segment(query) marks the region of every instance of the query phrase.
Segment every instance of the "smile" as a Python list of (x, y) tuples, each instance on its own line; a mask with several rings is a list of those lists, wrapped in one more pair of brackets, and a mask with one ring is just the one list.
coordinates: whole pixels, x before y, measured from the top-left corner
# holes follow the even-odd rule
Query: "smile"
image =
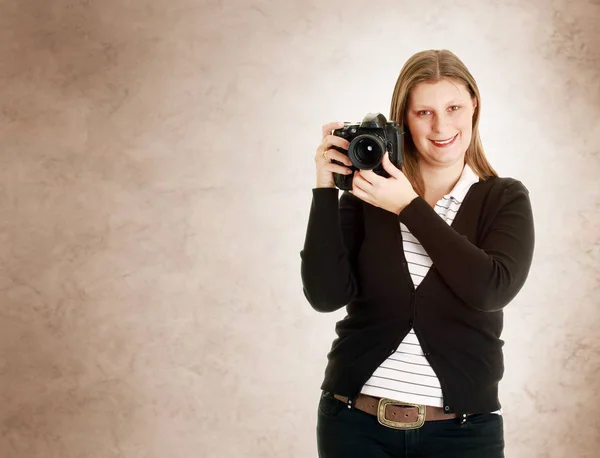
[(450, 145), (453, 144), (458, 135), (458, 132), (455, 136), (449, 139), (441, 141), (430, 140), (435, 146), (440, 147), (445, 147)]

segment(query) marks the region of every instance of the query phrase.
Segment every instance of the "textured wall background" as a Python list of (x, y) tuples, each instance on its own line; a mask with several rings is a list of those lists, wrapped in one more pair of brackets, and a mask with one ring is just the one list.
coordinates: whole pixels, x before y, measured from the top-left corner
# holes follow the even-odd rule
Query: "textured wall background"
[(506, 310), (505, 340), (506, 374), (501, 386), (508, 457), (597, 457), (600, 440), (600, 343), (597, 336), (600, 325), (600, 4), (599, 0), (483, 2), (461, 0), (426, 2), (381, 0), (369, 8), (360, 1), (242, 1), (140, 0), (136, 2), (0, 0), (0, 458), (316, 457), (315, 426), (319, 386), (338, 314), (314, 313), (302, 295), (299, 266), (314, 178), (314, 156), (323, 122), (359, 119), (368, 111), (388, 112), (393, 86), (404, 60), (421, 49), (449, 48), (462, 58), (479, 82), (482, 95), (482, 135), (487, 154), (501, 175), (519, 177), (530, 190), (538, 229), (535, 261), (526, 288)]

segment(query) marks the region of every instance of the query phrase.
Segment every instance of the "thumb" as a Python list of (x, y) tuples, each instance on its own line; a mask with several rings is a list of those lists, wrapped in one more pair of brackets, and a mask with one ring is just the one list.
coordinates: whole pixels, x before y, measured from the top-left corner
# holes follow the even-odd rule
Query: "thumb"
[(399, 169), (393, 164), (392, 163), (389, 157), (389, 152), (385, 152), (383, 159), (382, 164), (385, 170), (392, 176), (396, 178), (398, 178), (399, 174), (401, 173)]

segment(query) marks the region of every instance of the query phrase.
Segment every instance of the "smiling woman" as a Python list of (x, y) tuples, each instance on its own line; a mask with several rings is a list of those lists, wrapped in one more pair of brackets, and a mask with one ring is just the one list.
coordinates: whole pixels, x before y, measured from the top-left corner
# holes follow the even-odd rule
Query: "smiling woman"
[[(452, 170), (458, 177), (464, 168), (464, 156), (472, 140), (473, 118), (477, 105), (477, 98), (471, 96), (466, 86), (458, 80), (442, 79), (434, 82), (422, 82), (416, 85), (410, 92), (409, 100), (405, 118), (412, 142), (419, 153), (418, 164), (421, 176), (429, 177), (434, 179), (436, 170), (443, 166), (446, 170)], [(428, 201), (437, 202), (441, 196), (439, 191), (435, 194), (437, 188), (432, 182), (428, 189), (423, 190), (430, 193), (424, 197)]]
[[(476, 81), (462, 61), (454, 54), (447, 50), (429, 50), (415, 54), (405, 63), (395, 86), (390, 111), (390, 118), (405, 127), (403, 139), (404, 161), (402, 171), (411, 183), (418, 194), (431, 204), (443, 193), (443, 188), (449, 188), (451, 181), (459, 176), (465, 162), (482, 181), (498, 175), (486, 158), (480, 138), (478, 128), (481, 105), (481, 98)], [(439, 167), (446, 169), (450, 164), (453, 173), (445, 173), (446, 180), (440, 180)], [(429, 189), (424, 189), (427, 181)], [(439, 148), (449, 146), (448, 150)], [(450, 140), (448, 145), (442, 143)]]
[(339, 195), (331, 174), (344, 172), (350, 164), (347, 155), (331, 146), (348, 149), (348, 141), (331, 134), (338, 123), (326, 124), (315, 157), (317, 176), (302, 257), (301, 272), (305, 297), (316, 311), (329, 312), (346, 306), (347, 314), (336, 326), (337, 335), (329, 352), (318, 413), (317, 440), (320, 458), (363, 457), (423, 457), (500, 458), (504, 456), (503, 418), (497, 388), (503, 374), (503, 309), (522, 288), (530, 270), (534, 245), (533, 217), (527, 189), (519, 180), (498, 177), (484, 155), (478, 131), (480, 98), (476, 83), (464, 65), (452, 52), (431, 50), (412, 56), (401, 70), (392, 98), (390, 118), (404, 129), (401, 171), (384, 154), (383, 165), (389, 178), (363, 168), (353, 173), (351, 190)]

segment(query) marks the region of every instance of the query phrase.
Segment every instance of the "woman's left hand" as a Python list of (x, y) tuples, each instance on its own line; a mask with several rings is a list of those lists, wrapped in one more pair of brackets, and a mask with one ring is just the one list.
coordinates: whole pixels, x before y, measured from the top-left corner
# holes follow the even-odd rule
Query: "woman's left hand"
[(390, 174), (390, 178), (385, 178), (377, 174), (371, 170), (358, 170), (354, 173), (352, 194), (364, 201), (398, 215), (414, 198), (418, 197), (412, 186), (401, 170), (391, 163), (388, 152), (385, 152), (382, 163), (385, 170)]

